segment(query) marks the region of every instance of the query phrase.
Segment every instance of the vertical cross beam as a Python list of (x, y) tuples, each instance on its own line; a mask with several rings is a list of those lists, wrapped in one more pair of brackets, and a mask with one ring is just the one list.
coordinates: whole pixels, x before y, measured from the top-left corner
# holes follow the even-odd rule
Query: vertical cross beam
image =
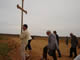
[(27, 15), (27, 11), (25, 10), (24, 9), (24, 0), (22, 0), (22, 6), (21, 8), (18, 4), (17, 7), (17, 8), (21, 10), (21, 32), (22, 34), (22, 30), (23, 22), (23, 13), (24, 11)]
[[(21, 11), (21, 32), (22, 34), (22, 30), (23, 22), (23, 11)], [(24, 5), (24, 0), (22, 0), (22, 10)]]

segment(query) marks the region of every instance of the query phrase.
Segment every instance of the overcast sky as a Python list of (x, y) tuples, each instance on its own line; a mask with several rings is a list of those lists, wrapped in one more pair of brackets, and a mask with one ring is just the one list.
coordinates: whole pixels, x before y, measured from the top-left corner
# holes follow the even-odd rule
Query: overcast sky
[[(50, 31), (56, 30), (60, 36), (67, 36), (68, 34), (68, 37), (70, 32), (71, 32), (78, 36), (80, 36), (80, 0), (24, 0), (25, 4), (24, 2), (24, 9), (28, 11), (28, 12), (27, 16), (25, 13), (24, 16), (24, 23), (29, 25), (29, 29), (32, 35), (46, 35), (46, 30), (52, 30)], [(20, 29), (21, 15), (21, 11), (15, 7), (17, 6), (15, 5), (20, 4), (21, 6), (21, 0), (0, 0), (0, 33), (18, 34), (20, 34)]]

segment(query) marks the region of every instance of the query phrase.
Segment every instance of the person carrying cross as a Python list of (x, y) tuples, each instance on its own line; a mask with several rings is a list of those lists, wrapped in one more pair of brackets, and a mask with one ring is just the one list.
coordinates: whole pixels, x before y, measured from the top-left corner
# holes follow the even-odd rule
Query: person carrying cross
[(21, 50), (20, 48), (21, 52), (21, 57), (22, 59), (20, 60), (24, 60), (29, 58), (29, 55), (25, 52), (25, 48), (28, 43), (28, 40), (32, 38), (29, 36), (28, 29), (28, 25), (26, 24), (24, 24), (22, 28), (22, 32), (20, 36), (21, 42)]

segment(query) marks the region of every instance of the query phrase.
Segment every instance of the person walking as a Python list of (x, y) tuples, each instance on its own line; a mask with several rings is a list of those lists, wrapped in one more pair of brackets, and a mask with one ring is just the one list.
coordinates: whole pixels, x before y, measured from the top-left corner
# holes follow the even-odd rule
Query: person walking
[(70, 52), (70, 56), (68, 57), (72, 57), (73, 55), (74, 52), (74, 57), (78, 56), (77, 55), (77, 49), (76, 49), (78, 45), (78, 40), (76, 36), (72, 33), (70, 33), (71, 39), (71, 45)]
[[(59, 47), (59, 37), (56, 31), (52, 31), (54, 32), (52, 33), (56, 35), (56, 39)], [(61, 53), (59, 49), (57, 49), (57, 50), (59, 57), (61, 57)]]
[(56, 51), (56, 49), (59, 49), (58, 45), (55, 34), (52, 34), (51, 31), (47, 31), (46, 33), (48, 36), (48, 52), (49, 56), (52, 56), (53, 58), (53, 60), (57, 60)]

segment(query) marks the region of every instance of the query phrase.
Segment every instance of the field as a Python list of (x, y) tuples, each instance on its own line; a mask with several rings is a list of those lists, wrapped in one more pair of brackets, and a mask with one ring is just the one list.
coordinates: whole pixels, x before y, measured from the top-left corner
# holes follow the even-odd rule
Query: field
[[(20, 48), (20, 40), (18, 36), (6, 35), (0, 35), (0, 60), (21, 60), (20, 55), (19, 46)], [(42, 56), (43, 51), (43, 47), (46, 46), (48, 41), (47, 38), (38, 37), (34, 37), (34, 38), (31, 43), (32, 49), (32, 57), (31, 55), (30, 60), (40, 60), (40, 59)], [(69, 41), (69, 45), (67, 47), (65, 43), (65, 38), (60, 38), (60, 46), (59, 46), (62, 56), (61, 58), (58, 57), (58, 60), (73, 60), (73, 58), (69, 58), (68, 55), (69, 57), (70, 42)], [(79, 52), (80, 49), (79, 48), (77, 48), (77, 52), (79, 55), (80, 51)], [(48, 56), (48, 59), (51, 60), (52, 60), (52, 57)], [(58, 56), (58, 54), (56, 55)], [(79, 42), (80, 42), (80, 41), (79, 40)], [(56, 51), (56, 53), (57, 53), (57, 52)]]

